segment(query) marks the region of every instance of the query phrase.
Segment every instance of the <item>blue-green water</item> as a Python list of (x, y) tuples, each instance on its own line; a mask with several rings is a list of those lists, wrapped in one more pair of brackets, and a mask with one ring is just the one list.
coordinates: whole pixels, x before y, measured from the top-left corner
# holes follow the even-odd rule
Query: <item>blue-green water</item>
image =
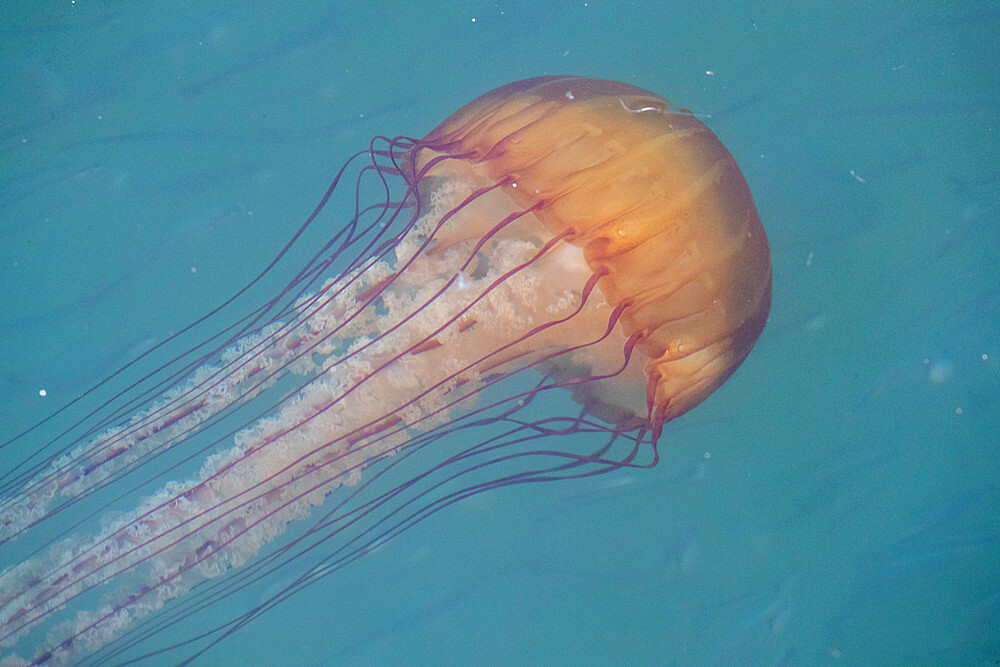
[(775, 296), (769, 324), (751, 357), (728, 384), (697, 410), (666, 426), (660, 466), (577, 482), (507, 489), (454, 506), (281, 606), (208, 654), (204, 664), (724, 663), (995, 664), (1000, 658), (1000, 301), (1000, 7), (995, 3), (475, 3), (90, 3), (6, 3), (0, 9), (0, 438), (7, 439), (210, 307), (258, 272), (312, 209), (343, 160), (377, 134), (422, 136), (456, 108), (495, 86), (530, 76), (567, 73), (616, 79), (648, 88), (701, 115), (740, 162), (772, 244)]

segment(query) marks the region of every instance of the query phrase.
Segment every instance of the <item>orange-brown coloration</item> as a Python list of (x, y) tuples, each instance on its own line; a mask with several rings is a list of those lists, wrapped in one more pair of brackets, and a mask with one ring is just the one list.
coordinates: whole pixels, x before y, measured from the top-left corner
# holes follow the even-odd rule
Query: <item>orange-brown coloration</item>
[(441, 347), (442, 343), (435, 339), (431, 338), (413, 347), (410, 351), (410, 353), (415, 355)]
[(345, 439), (349, 446), (353, 446), (357, 443), (365, 439), (383, 432), (394, 426), (402, 422), (401, 418), (395, 415), (391, 415), (379, 422), (365, 428), (360, 429), (346, 436)]
[(483, 95), (445, 120), (423, 142), (465, 157), (488, 175), (519, 208), (531, 209), (554, 237), (571, 231), (571, 243), (580, 246), (591, 269), (604, 272), (597, 285), (610, 305), (626, 304), (619, 325), (626, 338), (640, 334), (635, 350), (642, 355), (647, 379), (648, 418), (655, 427), (691, 409), (721, 385), (746, 358), (765, 325), (771, 299), (771, 267), (767, 240), (746, 182), (731, 155), (711, 131), (688, 112), (672, 109), (665, 99), (637, 87), (612, 81), (573, 77), (540, 77), (510, 84)]
[(357, 298), (357, 302), (361, 303), (365, 303), (374, 298), (378, 294), (379, 294), (391, 283), (395, 276), (394, 275), (390, 275), (380, 280), (360, 294)]

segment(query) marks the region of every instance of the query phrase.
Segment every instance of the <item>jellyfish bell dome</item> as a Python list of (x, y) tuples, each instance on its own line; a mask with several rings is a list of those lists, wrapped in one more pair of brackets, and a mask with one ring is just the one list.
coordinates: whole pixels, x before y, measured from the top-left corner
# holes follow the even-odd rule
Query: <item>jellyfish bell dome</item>
[[(486, 93), (448, 117), (415, 148), (412, 158), (415, 173), (443, 153), (462, 155), (462, 160), (443, 160), (426, 171), (427, 182), (464, 180), (476, 187), (501, 186), (456, 217), (446, 236), (478, 238), (498, 219), (498, 212), (529, 211), (508, 233), (541, 240), (560, 237), (569, 243), (551, 257), (551, 280), (579, 283), (581, 275), (595, 275), (603, 306), (592, 308), (592, 317), (607, 324), (609, 311), (621, 307), (615, 332), (603, 344), (553, 362), (554, 370), (573, 377), (578, 363), (610, 377), (573, 386), (573, 396), (594, 415), (622, 425), (661, 425), (695, 407), (721, 385), (746, 358), (764, 327), (770, 307), (771, 273), (768, 242), (746, 181), (731, 154), (701, 121), (652, 92), (616, 81), (569, 76), (546, 76), (515, 82)], [(615, 374), (624, 347), (641, 358)]]

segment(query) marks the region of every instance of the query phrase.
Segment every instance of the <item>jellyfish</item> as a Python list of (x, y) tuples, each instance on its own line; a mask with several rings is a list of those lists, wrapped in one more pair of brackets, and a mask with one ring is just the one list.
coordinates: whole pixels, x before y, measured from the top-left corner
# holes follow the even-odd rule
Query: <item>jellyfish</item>
[[(303, 588), (335, 572), (457, 501), (504, 486), (570, 479), (656, 465), (663, 426), (705, 400), (742, 364), (764, 328), (770, 306), (771, 274), (768, 243), (747, 184), (730, 153), (696, 116), (639, 87), (606, 80), (553, 75), (525, 80), (495, 89), (461, 108), (422, 139), (378, 137), (344, 164), (317, 208), (271, 264), (246, 287), (189, 328), (217, 325), (219, 330), (151, 368), (138, 363), (153, 349), (4, 447), (53, 431), (4, 472), (0, 482), (0, 539), (5, 555), (0, 576), (0, 648), (3, 665), (99, 664), (169, 655), (196, 658)], [(234, 617), (205, 616), (196, 635), (162, 647), (165, 632), (245, 588), (285, 570), (295, 572), (286, 585)], [(354, 203), (337, 228), (297, 266), (287, 267), (289, 257), (335, 194)], [(259, 303), (245, 308), (239, 297), (277, 274), (276, 289)], [(568, 392), (577, 408), (560, 415), (546, 397)]]

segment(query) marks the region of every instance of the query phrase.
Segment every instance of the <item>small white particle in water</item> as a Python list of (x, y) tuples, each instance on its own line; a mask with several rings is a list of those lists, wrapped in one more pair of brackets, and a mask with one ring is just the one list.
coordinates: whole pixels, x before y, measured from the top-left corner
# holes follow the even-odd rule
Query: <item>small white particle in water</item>
[(706, 75), (711, 76), (715, 74), (715, 72), (710, 70), (707, 70), (705, 73)]
[(510, 185), (514, 188), (518, 187), (517, 186), (517, 183), (515, 182)]
[(860, 176), (852, 169), (850, 172), (851, 176), (856, 180), (861, 183), (865, 183), (865, 179)]
[(928, 379), (935, 384), (943, 384), (952, 380), (955, 374), (955, 368), (953, 363), (946, 359), (925, 359), (925, 365), (927, 365)]
[(476, 18), (472, 18), (471, 21), (471, 22), (475, 23), (476, 22)]
[(710, 459), (710, 452), (705, 452), (704, 454), (704, 458), (707, 460)]
[(47, 391), (44, 389), (42, 389), (38, 391), (39, 396), (43, 397), (47, 396)]
[(565, 93), (565, 97), (570, 100), (574, 100), (575, 96), (572, 91), (568, 91)]
[(190, 270), (192, 274), (197, 273), (197, 268), (194, 266), (193, 265), (190, 269)]
[(805, 264), (806, 267), (811, 267), (811, 262), (813, 258), (814, 254), (815, 253), (811, 251), (808, 255)]
[(984, 353), (981, 356), (982, 360), (984, 361), (988, 360), (989, 356), (988, 354)]
[(956, 414), (961, 415), (963, 412), (962, 408), (960, 407), (955, 409)]

